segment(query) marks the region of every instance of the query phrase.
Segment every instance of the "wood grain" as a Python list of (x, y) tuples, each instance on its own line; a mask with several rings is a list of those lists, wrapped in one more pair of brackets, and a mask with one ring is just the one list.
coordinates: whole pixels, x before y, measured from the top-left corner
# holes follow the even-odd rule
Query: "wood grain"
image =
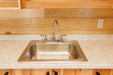
[(7, 71), (8, 73), (8, 75), (11, 75), (11, 70), (9, 69), (0, 69), (0, 75), (4, 75)]
[(96, 72), (100, 73), (100, 75), (110, 75), (111, 74), (111, 70), (109, 69), (95, 69), (94, 71), (94, 75), (97, 75)]
[(47, 0), (49, 1), (35, 0), (37, 1), (23, 1), (22, 6), (22, 8), (112, 8), (112, 1), (64, 1), (66, 0), (60, 1), (51, 1)]
[(6, 17), (14, 17), (12, 18), (16, 17), (14, 18), (18, 17), (16, 18), (20, 17), (24, 17), (22, 18), (27, 17), (44, 17), (44, 9), (23, 9), (21, 10), (1, 10), (0, 13), (0, 18), (3, 17), (3, 18)]
[(33, 69), (31, 70), (32, 74), (33, 75), (46, 75), (47, 72), (51, 73), (51, 70), (49, 69)]
[(43, 16), (47, 17), (51, 17), (49, 18), (54, 17), (52, 18), (57, 17), (59, 18), (60, 16), (61, 18), (64, 17), (74, 17), (72, 18), (77, 17), (91, 17), (100, 18), (100, 17), (104, 18), (108, 18), (113, 17), (113, 9), (108, 8), (110, 9), (105, 9), (97, 8), (99, 9), (93, 8), (94, 9), (86, 8), (73, 8), (67, 9), (69, 8), (61, 9), (57, 9), (59, 8), (55, 9), (49, 8), (50, 9), (45, 9), (45, 13), (44, 11), (45, 15)]
[(63, 69), (63, 75), (93, 75), (93, 69)]
[(97, 28), (97, 25), (98, 19), (102, 19), (100, 18), (34, 18), (33, 17), (32, 22), (33, 31), (35, 31), (39, 32), (36, 30), (48, 32), (51, 31), (52, 34), (52, 23), (54, 19), (57, 19), (59, 21), (61, 33), (67, 33), (71, 34), (78, 33), (83, 33), (81, 32), (86, 33), (94, 33), (95, 31), (95, 35), (97, 32), (97, 34), (100, 33), (107, 33), (111, 32), (112, 33), (111, 31), (113, 30), (113, 24), (112, 26), (113, 22), (112, 24), (112, 18), (104, 18), (105, 22), (104, 20), (104, 27), (102, 28)]
[(0, 5), (0, 7), (18, 7), (18, 0), (1, 0)]
[(76, 70), (74, 69), (63, 69), (63, 75), (77, 75), (77, 68)]
[(31, 18), (21, 18), (23, 19), (19, 18), (21, 19), (15, 18), (5, 18), (3, 19), (4, 18), (0, 19), (0, 25), (1, 23), (0, 28), (0, 32), (4, 32), (4, 34), (10, 33), (11, 34), (15, 34), (22, 33), (30, 31), (32, 31), (31, 24)]
[(15, 10), (4, 10), (0, 11), (0, 17), (42, 17), (53, 18), (57, 17), (55, 18), (69, 18), (67, 17), (72, 18), (77, 18), (77, 17), (79, 18), (82, 17), (80, 18), (85, 17), (88, 18), (86, 17), (95, 18), (113, 18), (113, 9), (98, 9), (100, 8), (96, 9), (92, 9), (86, 8), (88, 9), (79, 8), (81, 9), (78, 8), (76, 9), (29, 9)]
[[(54, 19), (55, 21), (55, 19), (59, 21), (60, 27), (60, 33), (63, 34), (112, 34), (113, 32), (113, 18), (0, 18), (0, 34), (52, 34), (52, 24)], [(103, 28), (97, 28), (98, 19), (104, 19), (104, 23)], [(55, 26), (56, 27), (55, 29), (55, 31), (57, 27)], [(56, 32), (55, 32), (55, 33), (59, 34)]]
[(11, 72), (12, 70), (12, 75), (31, 75), (31, 73), (30, 69), (12, 69)]
[(79, 69), (77, 75), (93, 75), (93, 69)]

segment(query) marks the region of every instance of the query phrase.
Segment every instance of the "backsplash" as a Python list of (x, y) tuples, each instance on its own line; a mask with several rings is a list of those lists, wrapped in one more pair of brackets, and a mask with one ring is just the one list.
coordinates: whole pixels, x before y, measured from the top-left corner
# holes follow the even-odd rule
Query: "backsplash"
[[(66, 40), (66, 39), (69, 40), (108, 40), (111, 39), (112, 41), (113, 37), (113, 34), (100, 34), (102, 35), (98, 34), (99, 35), (95, 34), (97, 35), (65, 35), (67, 36), (63, 38)], [(39, 35), (0, 35), (0, 40), (41, 40), (44, 38)], [(110, 39), (108, 39), (108, 38), (109, 38)]]
[[(57, 19), (60, 25), (60, 34), (113, 34), (113, 10), (111, 9), (24, 9), (26, 10), (22, 9), (24, 10), (14, 10), (10, 11), (8, 10), (0, 11), (0, 34), (3, 35), (29, 35), (46, 34), (52, 34), (52, 26), (53, 20)], [(103, 23), (101, 28), (100, 26), (99, 28), (98, 23), (99, 25), (98, 20), (103, 20)], [(5, 13), (8, 12), (10, 13)]]

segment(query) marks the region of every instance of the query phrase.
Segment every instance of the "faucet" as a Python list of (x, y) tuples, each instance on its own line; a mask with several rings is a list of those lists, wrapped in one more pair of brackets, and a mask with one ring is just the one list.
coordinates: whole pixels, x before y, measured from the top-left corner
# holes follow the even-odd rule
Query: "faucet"
[(55, 22), (57, 25), (57, 32), (60, 32), (59, 25), (58, 21), (56, 20), (54, 20), (53, 23), (53, 29), (52, 36), (52, 40), (55, 40)]
[(57, 30), (58, 34), (60, 31), (59, 24), (57, 20), (54, 20), (53, 23), (53, 27), (52, 36), (51, 40), (49, 40), (47, 39), (47, 35), (42, 35), (40, 36), (44, 36), (44, 41), (52, 41), (63, 42), (63, 36), (67, 36), (65, 35), (60, 35), (60, 37), (57, 41), (55, 38), (55, 23), (57, 26)]

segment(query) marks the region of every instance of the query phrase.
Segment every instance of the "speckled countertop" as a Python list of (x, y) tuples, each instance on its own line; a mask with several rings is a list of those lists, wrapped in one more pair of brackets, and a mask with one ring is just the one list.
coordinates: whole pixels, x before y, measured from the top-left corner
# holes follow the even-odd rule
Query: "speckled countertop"
[(79, 43), (82, 49), (88, 60), (88, 62), (84, 62), (68, 61), (45, 61), (29, 62), (17, 62), (17, 60), (20, 56), (31, 39), (32, 40), (39, 40), (42, 38), (38, 35), (0, 35), (0, 68), (16, 68), (14, 69), (21, 68), (84, 68), (88, 69), (95, 68), (113, 69), (113, 35), (109, 35), (111, 34), (107, 35), (68, 35), (63, 39), (74, 40), (78, 40)]

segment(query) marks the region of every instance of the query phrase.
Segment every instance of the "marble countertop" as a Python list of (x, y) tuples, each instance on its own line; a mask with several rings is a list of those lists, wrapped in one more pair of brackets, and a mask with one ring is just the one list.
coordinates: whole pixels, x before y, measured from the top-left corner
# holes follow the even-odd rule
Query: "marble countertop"
[(20, 56), (31, 39), (32, 40), (39, 40), (42, 38), (38, 35), (0, 35), (0, 69), (5, 69), (11, 68), (9, 69), (16, 68), (14, 69), (21, 68), (52, 68), (77, 68), (94, 69), (92, 68), (101, 69), (113, 69), (113, 35), (109, 35), (111, 34), (107, 35), (68, 35), (63, 39), (72, 40), (78, 40), (79, 43), (82, 49), (88, 60), (87, 62), (68, 61), (45, 61), (23, 62), (17, 62), (17, 60)]

